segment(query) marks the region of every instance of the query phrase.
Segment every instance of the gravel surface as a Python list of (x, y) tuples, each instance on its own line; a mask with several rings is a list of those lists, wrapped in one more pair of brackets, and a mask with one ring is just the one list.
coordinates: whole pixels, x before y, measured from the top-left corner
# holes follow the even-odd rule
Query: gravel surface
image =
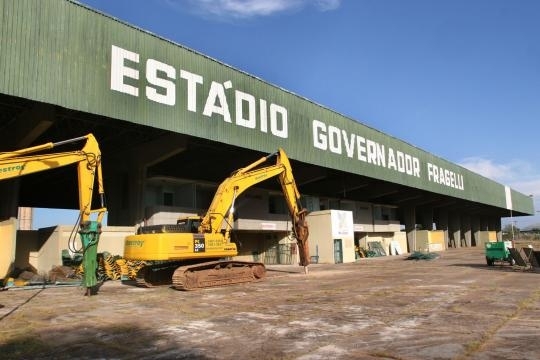
[(177, 291), (167, 287), (143, 289), (113, 281), (103, 283), (96, 296), (86, 297), (81, 287), (56, 287), (27, 290), (9, 290), (0, 292), (0, 359), (306, 359), (540, 359), (540, 272), (522, 271), (507, 265), (486, 266), (483, 249), (468, 248), (443, 251), (437, 260), (406, 260), (405, 256), (363, 259), (351, 264), (326, 265), (320, 264), (311, 265), (307, 276), (299, 266), (268, 266), (268, 276), (260, 282), (189, 292)]

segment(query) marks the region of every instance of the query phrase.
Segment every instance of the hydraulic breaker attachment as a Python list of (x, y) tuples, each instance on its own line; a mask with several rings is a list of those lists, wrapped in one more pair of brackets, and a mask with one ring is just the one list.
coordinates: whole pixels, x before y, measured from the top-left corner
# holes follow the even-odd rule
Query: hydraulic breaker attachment
[(101, 232), (101, 224), (97, 221), (85, 221), (87, 222), (81, 223), (79, 232), (83, 248), (83, 266), (84, 274), (82, 282), (86, 289), (86, 295), (90, 296), (96, 290), (97, 282), (97, 270), (98, 266), (97, 257), (97, 249)]
[(305, 218), (307, 214), (307, 209), (302, 209), (296, 216), (294, 227), (295, 234), (299, 250), (300, 264), (302, 266), (304, 266), (304, 270), (307, 275), (307, 267), (310, 263), (309, 250), (308, 244), (309, 230), (306, 219)]

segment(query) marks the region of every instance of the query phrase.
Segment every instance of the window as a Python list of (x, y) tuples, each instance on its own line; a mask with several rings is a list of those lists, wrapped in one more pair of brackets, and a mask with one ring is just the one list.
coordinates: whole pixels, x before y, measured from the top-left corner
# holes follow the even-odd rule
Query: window
[(216, 189), (217, 188), (208, 186), (202, 185), (197, 185), (196, 188), (196, 203), (195, 205), (197, 209), (208, 209), (214, 197), (215, 191), (216, 193)]
[(385, 221), (396, 220), (397, 218), (397, 212), (396, 208), (388, 206), (383, 206), (377, 205), (373, 207), (374, 220), (381, 220)]
[(269, 195), (269, 213), (272, 214), (288, 214), (288, 209), (283, 196), (279, 195)]
[(163, 192), (163, 205), (166, 206), (173, 206), (174, 204), (174, 194), (171, 192)]

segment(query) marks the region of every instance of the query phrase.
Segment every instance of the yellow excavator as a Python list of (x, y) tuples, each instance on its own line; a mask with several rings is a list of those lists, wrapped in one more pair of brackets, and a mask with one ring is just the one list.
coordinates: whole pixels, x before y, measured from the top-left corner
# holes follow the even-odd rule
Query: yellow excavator
[[(307, 211), (300, 206), (300, 194), (296, 185), (288, 157), (282, 149), (262, 158), (243, 168), (237, 170), (220, 184), (208, 210), (204, 216), (195, 216), (179, 219), (177, 224), (143, 226), (138, 229), (137, 234), (126, 237), (124, 247), (124, 259), (144, 261), (145, 265), (137, 273), (137, 283), (142, 286), (149, 286), (169, 284), (179, 290), (189, 290), (254, 281), (265, 276), (266, 270), (264, 264), (256, 262), (235, 261), (230, 259), (238, 254), (236, 244), (231, 241), (231, 232), (234, 220), (235, 202), (239, 195), (249, 188), (272, 177), (278, 177), (292, 220), (292, 231), (299, 247), (300, 264), (306, 272), (309, 264), (308, 236), (309, 232), (306, 220)], [(275, 156), (277, 160), (275, 164), (261, 167), (261, 165)]]
[[(78, 164), (78, 177), (79, 207), (80, 213), (78, 223), (82, 247), (79, 251), (83, 252), (83, 265), (84, 273), (83, 284), (86, 288), (86, 295), (91, 295), (97, 284), (97, 250), (101, 229), (102, 220), (107, 210), (105, 206), (101, 159), (101, 154), (98, 143), (92, 133), (88, 135), (53, 143), (53, 142), (13, 151), (0, 153), (0, 180), (5, 180), (74, 164)], [(45, 151), (70, 143), (78, 142), (86, 140), (85, 144), (81, 150), (70, 151), (55, 153), (46, 153)], [(101, 207), (97, 209), (92, 209), (92, 201), (94, 190), (94, 186), (97, 181), (98, 191), (100, 197)]]

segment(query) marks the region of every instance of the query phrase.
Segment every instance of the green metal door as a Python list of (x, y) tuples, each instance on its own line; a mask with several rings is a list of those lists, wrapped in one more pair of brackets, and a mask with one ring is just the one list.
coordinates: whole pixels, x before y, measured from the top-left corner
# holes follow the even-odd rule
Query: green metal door
[(342, 240), (340, 239), (334, 239), (334, 261), (336, 264), (343, 263), (343, 257)]

